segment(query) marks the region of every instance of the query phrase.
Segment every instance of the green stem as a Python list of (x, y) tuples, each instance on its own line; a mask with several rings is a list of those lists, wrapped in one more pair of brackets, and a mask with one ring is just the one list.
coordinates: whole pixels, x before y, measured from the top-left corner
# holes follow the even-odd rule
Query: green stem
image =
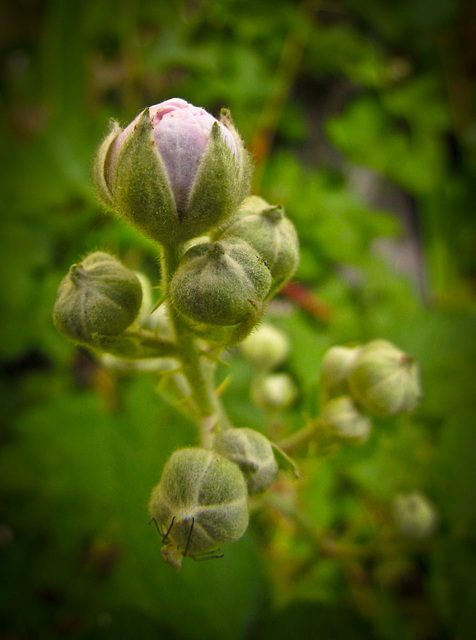
[[(214, 376), (215, 372), (215, 364), (202, 356), (196, 339), (181, 316), (174, 310), (173, 305), (169, 305), (170, 316), (175, 332), (178, 353), (177, 356), (181, 363), (183, 372), (190, 386), (192, 399), (196, 409), (202, 446), (210, 447), (214, 429), (219, 428), (227, 428), (231, 426), (225, 414), (215, 390)], [(183, 254), (183, 246), (162, 246), (162, 272), (163, 292), (164, 296), (168, 296), (171, 281)]]
[(177, 351), (175, 344), (167, 340), (160, 339), (151, 332), (146, 330), (128, 330), (117, 336), (96, 336), (90, 346), (99, 350), (116, 356), (120, 358), (128, 359), (132, 360), (169, 357), (170, 358), (176, 357)]
[(310, 422), (305, 426), (284, 440), (278, 443), (279, 447), (288, 454), (291, 454), (295, 452), (311, 442), (315, 437), (317, 430), (319, 426), (316, 420)]

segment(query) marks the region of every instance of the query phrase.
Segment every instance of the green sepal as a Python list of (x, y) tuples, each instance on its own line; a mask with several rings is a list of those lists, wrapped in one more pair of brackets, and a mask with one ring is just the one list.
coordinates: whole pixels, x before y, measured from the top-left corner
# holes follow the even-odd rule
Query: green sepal
[(122, 146), (114, 160), (112, 183), (113, 202), (114, 208), (121, 217), (135, 226), (146, 235), (159, 243), (168, 244), (175, 241), (179, 232), (177, 212), (166, 169), (162, 159), (155, 146), (148, 107), (142, 113), (132, 133)]
[(220, 224), (235, 211), (239, 204), (241, 192), (239, 181), (239, 171), (234, 153), (229, 147), (222, 134), (218, 122), (215, 122), (212, 127), (207, 146), (198, 169), (185, 211), (180, 217), (180, 241), (184, 242), (200, 235)]
[(239, 205), (248, 194), (250, 189), (252, 171), (252, 165), (250, 157), (236, 128), (232, 119), (230, 111), (228, 109), (222, 108), (220, 116), (220, 123), (224, 125), (230, 132), (232, 134), (235, 141), (238, 155), (238, 180), (237, 201)]
[(99, 147), (93, 164), (92, 179), (96, 192), (97, 197), (104, 206), (109, 209), (114, 209), (114, 200), (106, 178), (106, 171), (108, 155), (112, 145), (122, 130), (116, 121), (111, 121), (110, 130)]
[(260, 301), (248, 300), (250, 307), (250, 313), (245, 319), (236, 325), (230, 326), (219, 326), (195, 323), (191, 321), (187, 321), (191, 331), (201, 339), (217, 345), (224, 349), (237, 345), (247, 337), (261, 320), (266, 310), (266, 304)]
[(279, 446), (272, 442), (271, 443), (272, 449), (279, 469), (285, 471), (290, 471), (294, 475), (295, 479), (300, 479), (300, 472), (296, 464)]

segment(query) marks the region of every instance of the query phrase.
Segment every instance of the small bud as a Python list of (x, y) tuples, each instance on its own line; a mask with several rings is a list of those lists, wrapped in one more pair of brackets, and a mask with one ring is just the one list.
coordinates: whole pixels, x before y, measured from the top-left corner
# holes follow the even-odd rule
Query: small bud
[(253, 331), (240, 345), (240, 350), (244, 357), (255, 367), (262, 370), (271, 369), (282, 363), (285, 359), (289, 350), (289, 342), (284, 333), (270, 325), (262, 324)]
[(350, 396), (342, 396), (333, 399), (325, 404), (319, 417), (322, 424), (333, 434), (341, 438), (362, 442), (366, 441), (372, 428), (372, 424), (369, 418), (360, 412)]
[(356, 401), (368, 412), (377, 416), (386, 417), (413, 410), (419, 401), (421, 394), (418, 366), (414, 359), (396, 348), (390, 343), (384, 340), (375, 340), (363, 346), (358, 353), (351, 365), (348, 379), (351, 392)]
[(433, 533), (438, 523), (438, 515), (434, 506), (426, 497), (418, 492), (406, 494), (398, 494), (393, 501), (393, 512), (396, 524), (402, 535), (413, 538), (423, 538)]
[(249, 521), (246, 484), (242, 473), (236, 465), (217, 453), (201, 448), (187, 448), (176, 451), (165, 465), (160, 482), (153, 490), (149, 507), (150, 512), (163, 536), (164, 545), (161, 551), (164, 559), (178, 570), (185, 555), (193, 557), (212, 551), (220, 545), (238, 540), (246, 530)]
[(277, 373), (260, 378), (252, 385), (251, 394), (253, 401), (260, 407), (272, 410), (283, 410), (292, 405), (297, 396), (297, 389), (294, 383), (288, 374), (284, 373)]
[(140, 309), (142, 296), (141, 285), (135, 273), (123, 266), (115, 257), (103, 252), (95, 252), (79, 263), (72, 266), (67, 275), (60, 284), (53, 314), (54, 323), (58, 330), (75, 342), (90, 344), (96, 336), (113, 336), (121, 334), (133, 323)]
[(192, 321), (212, 325), (236, 325), (255, 313), (255, 307), (263, 301), (269, 289), (271, 278), (270, 271), (250, 246), (243, 242), (204, 243), (194, 246), (186, 252), (172, 280), (170, 292), (172, 302), (176, 310)]
[(146, 109), (122, 131), (116, 124), (98, 150), (93, 177), (98, 196), (103, 203), (155, 241), (165, 244), (184, 242), (203, 233), (220, 224), (236, 210), (249, 187), (249, 161), (241, 140), (229, 121), (220, 123), (203, 109), (194, 106), (181, 99), (174, 98)]
[(214, 449), (229, 460), (238, 465), (247, 480), (248, 492), (254, 494), (264, 490), (272, 484), (278, 472), (278, 467), (271, 444), (265, 436), (258, 432), (248, 428), (234, 428), (221, 431), (214, 438)]
[(327, 351), (322, 362), (320, 376), (320, 381), (323, 397), (327, 399), (331, 397), (348, 393), (348, 386), (347, 379), (350, 371), (350, 367), (360, 350), (360, 347), (351, 348), (340, 346), (335, 346)]
[(237, 213), (230, 221), (229, 225), (222, 231), (220, 238), (229, 238), (238, 237), (247, 242), (253, 247), (266, 263), (272, 274), (272, 283), (268, 298), (282, 287), (292, 276), (297, 268), (299, 260), (299, 244), (297, 234), (293, 225), (290, 220), (286, 218), (282, 207), (269, 205), (266, 201), (257, 196), (251, 196), (245, 199)]

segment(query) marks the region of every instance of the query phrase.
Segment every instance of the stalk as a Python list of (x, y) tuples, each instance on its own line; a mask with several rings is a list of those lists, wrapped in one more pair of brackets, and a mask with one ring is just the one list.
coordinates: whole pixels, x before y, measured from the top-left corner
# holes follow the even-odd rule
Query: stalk
[[(177, 357), (181, 363), (183, 372), (190, 386), (192, 400), (196, 409), (202, 447), (210, 447), (213, 433), (216, 429), (231, 427), (215, 390), (215, 363), (202, 356), (197, 340), (190, 331), (186, 323), (170, 304), (169, 306), (171, 321), (175, 330), (177, 349)], [(161, 258), (163, 291), (164, 296), (168, 296), (170, 284), (184, 251), (183, 245), (162, 246), (162, 254)]]

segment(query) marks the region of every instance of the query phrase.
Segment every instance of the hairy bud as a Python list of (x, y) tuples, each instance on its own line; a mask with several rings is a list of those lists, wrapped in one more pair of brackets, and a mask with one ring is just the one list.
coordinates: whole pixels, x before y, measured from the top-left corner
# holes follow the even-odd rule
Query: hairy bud
[(243, 242), (224, 242), (222, 243), (205, 243), (194, 246), (186, 252), (172, 280), (170, 292), (173, 305), (180, 314), (195, 322), (213, 325), (236, 325), (255, 313), (255, 309), (264, 299), (269, 289), (271, 278), (268, 268), (249, 245)]
[(255, 329), (240, 345), (240, 350), (243, 355), (254, 367), (264, 370), (271, 369), (282, 363), (285, 359), (289, 350), (289, 342), (285, 334), (270, 325), (262, 324)]
[(55, 325), (60, 332), (76, 342), (89, 344), (98, 336), (113, 336), (121, 334), (133, 323), (141, 307), (142, 293), (141, 285), (135, 273), (122, 265), (115, 257), (103, 252), (96, 252), (91, 254), (80, 263), (72, 265), (67, 275), (59, 285), (57, 299), (54, 307), (53, 316)]
[(269, 205), (266, 201), (257, 196), (251, 196), (245, 199), (237, 213), (222, 232), (221, 238), (229, 238), (238, 237), (249, 243), (265, 261), (272, 274), (272, 283), (268, 298), (281, 288), (292, 276), (297, 268), (299, 260), (299, 244), (297, 234), (293, 225), (290, 220), (286, 218), (282, 207)]
[(372, 428), (372, 424), (370, 419), (359, 411), (351, 397), (347, 396), (342, 396), (333, 399), (325, 404), (320, 415), (320, 420), (332, 434), (341, 438), (360, 442), (364, 442), (368, 437)]
[(239, 466), (246, 479), (249, 493), (254, 494), (264, 490), (274, 481), (278, 471), (278, 467), (271, 444), (265, 436), (258, 432), (248, 428), (222, 430), (214, 437), (214, 449), (219, 453)]
[(347, 379), (350, 371), (350, 367), (361, 348), (359, 347), (350, 348), (341, 346), (335, 346), (327, 351), (322, 362), (320, 376), (320, 384), (324, 399), (348, 393), (348, 384)]
[(249, 521), (246, 484), (242, 473), (236, 465), (217, 453), (201, 448), (185, 448), (174, 452), (164, 468), (160, 482), (153, 490), (149, 507), (150, 513), (162, 534), (164, 546), (161, 551), (164, 559), (177, 569), (180, 569), (182, 559), (187, 555), (195, 557), (210, 553), (220, 545), (238, 540), (246, 530)]
[(295, 385), (290, 376), (285, 373), (276, 373), (260, 377), (253, 383), (251, 391), (252, 400), (260, 407), (271, 410), (283, 410), (291, 406), (297, 396), (297, 390)]
[(98, 150), (93, 175), (97, 194), (102, 203), (157, 242), (164, 244), (183, 242), (200, 235), (220, 224), (236, 210), (249, 188), (250, 170), (248, 156), (229, 116), (222, 118), (223, 122), (219, 122), (203, 109), (192, 105), (179, 98), (174, 98), (146, 109), (122, 131), (115, 122), (110, 132)]
[(436, 528), (438, 521), (438, 515), (435, 508), (428, 498), (418, 492), (414, 492), (407, 494), (398, 494), (393, 501), (393, 514), (399, 531), (405, 536), (413, 538), (422, 538), (431, 534)]
[(382, 417), (389, 417), (415, 408), (421, 396), (421, 391), (418, 366), (413, 358), (399, 350), (390, 343), (384, 340), (375, 340), (363, 346), (351, 364), (348, 380), (352, 395), (363, 408), (370, 413)]

